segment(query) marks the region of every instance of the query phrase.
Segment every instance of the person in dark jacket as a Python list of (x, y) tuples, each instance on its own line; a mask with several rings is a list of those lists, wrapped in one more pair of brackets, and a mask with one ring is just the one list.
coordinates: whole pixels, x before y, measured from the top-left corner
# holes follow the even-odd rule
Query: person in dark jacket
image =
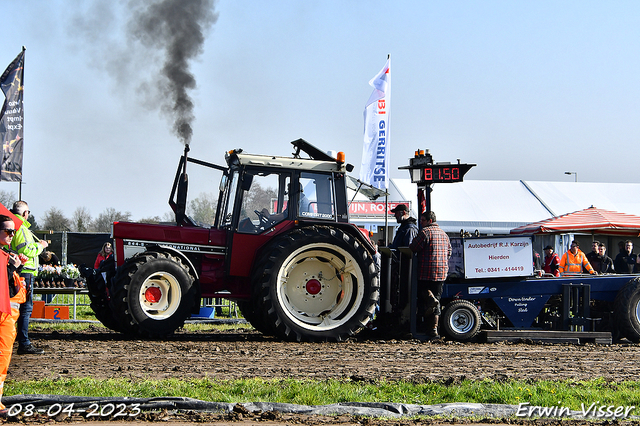
[(405, 204), (399, 204), (393, 209), (389, 211), (394, 214), (396, 220), (400, 225), (397, 230), (394, 238), (392, 242), (389, 246), (390, 249), (396, 249), (400, 247), (408, 247), (419, 232), (416, 219), (411, 217), (408, 208)]
[(56, 254), (50, 251), (46, 250), (39, 255), (39, 261), (40, 265), (46, 265), (57, 266), (60, 264), (59, 259)]
[(633, 243), (629, 240), (625, 241), (624, 251), (620, 252), (616, 257), (614, 262), (614, 266), (616, 273), (621, 274), (633, 274), (636, 269), (637, 255), (633, 251)]
[(600, 266), (601, 258), (599, 254), (599, 248), (600, 242), (596, 240), (597, 241), (592, 241), (592, 251), (586, 254), (587, 259), (596, 272), (600, 271), (601, 264)]
[(407, 262), (401, 262), (402, 257), (397, 248), (404, 247), (408, 247), (417, 235), (419, 231), (416, 220), (410, 216), (409, 209), (406, 204), (399, 204), (389, 211), (394, 214), (396, 220), (400, 225), (397, 229), (392, 243), (387, 246), (392, 249), (391, 264), (391, 281), (390, 286), (391, 288), (390, 301), (394, 309), (405, 309), (400, 307), (400, 303), (404, 303), (404, 299), (400, 297), (400, 291), (401, 285), (407, 285), (406, 280), (410, 278)]
[(606, 254), (606, 247), (604, 243), (599, 243), (598, 251), (599, 253), (599, 269), (595, 270), (600, 274), (615, 273), (613, 260), (608, 256)]
[(540, 275), (543, 268), (542, 259), (539, 253), (534, 249), (533, 251), (532, 249), (533, 255), (533, 262), (534, 272), (536, 273), (540, 272)]

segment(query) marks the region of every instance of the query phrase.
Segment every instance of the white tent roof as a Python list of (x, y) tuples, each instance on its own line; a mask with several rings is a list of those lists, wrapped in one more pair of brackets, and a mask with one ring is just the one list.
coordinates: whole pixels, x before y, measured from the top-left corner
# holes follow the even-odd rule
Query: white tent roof
[[(447, 232), (456, 233), (463, 229), (470, 232), (477, 230), (484, 234), (508, 234), (511, 229), (534, 222), (584, 209), (593, 206), (603, 209), (640, 216), (640, 202), (635, 200), (634, 194), (640, 193), (640, 184), (624, 183), (558, 182), (529, 181), (468, 180), (460, 183), (448, 184), (434, 184), (431, 196), (431, 206), (437, 217), (439, 225)], [(412, 202), (412, 216), (417, 218), (417, 186), (408, 179), (391, 179), (389, 202), (407, 200)]]
[(604, 183), (582, 182), (555, 182), (530, 181), (526, 183), (531, 189), (547, 206), (557, 216), (585, 209), (593, 206), (597, 208), (640, 216), (640, 202), (634, 197), (640, 189), (640, 184), (632, 183)]
[[(458, 232), (462, 229), (472, 232), (477, 229), (480, 233), (502, 234), (507, 233), (513, 228), (550, 217), (550, 212), (536, 199), (521, 181), (490, 181), (470, 180), (459, 183), (447, 184), (434, 184), (431, 196), (431, 208), (435, 212), (440, 226), (447, 232)], [(417, 186), (411, 183), (410, 179), (393, 179), (402, 196), (410, 200), (417, 200)]]

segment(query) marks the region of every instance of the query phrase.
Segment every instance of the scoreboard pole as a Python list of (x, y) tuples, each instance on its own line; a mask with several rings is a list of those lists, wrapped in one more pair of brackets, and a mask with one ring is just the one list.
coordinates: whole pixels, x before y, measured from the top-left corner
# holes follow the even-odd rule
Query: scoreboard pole
[[(423, 191), (425, 199), (425, 211), (427, 212), (432, 210), (431, 207), (431, 198), (432, 186), (431, 184), (427, 184), (424, 188), (425, 189), (421, 189), (419, 185), (418, 187), (418, 191)], [(419, 212), (422, 213), (424, 212)]]
[[(462, 182), (464, 175), (476, 164), (461, 164), (458, 159), (458, 163), (434, 163), (431, 155), (428, 150), (416, 150), (414, 158), (410, 159), (410, 165), (401, 167), (398, 169), (408, 169), (410, 173), (412, 183), (416, 183), (418, 187), (418, 193), (419, 215), (425, 211), (431, 211), (431, 195), (433, 183), (451, 183)], [(409, 293), (410, 317), (410, 331), (413, 336), (419, 339), (425, 338), (426, 335), (417, 333), (417, 278), (418, 264), (415, 253), (411, 259), (411, 277)]]

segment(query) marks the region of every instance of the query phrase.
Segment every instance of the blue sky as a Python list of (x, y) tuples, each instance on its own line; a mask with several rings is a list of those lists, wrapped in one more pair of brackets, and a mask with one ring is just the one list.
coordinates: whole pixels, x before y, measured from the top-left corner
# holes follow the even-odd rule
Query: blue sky
[[(323, 149), (343, 150), (358, 172), (362, 152), (363, 109), (372, 89), (368, 84), (391, 54), (391, 177), (408, 177), (407, 171), (400, 171), (417, 148), (430, 149), (435, 161), (460, 161), (479, 164), (467, 174), (466, 179), (571, 181), (564, 171), (576, 171), (581, 182), (639, 182), (635, 152), (640, 149), (640, 86), (638, 82), (640, 42), (640, 2), (626, 1), (280, 1), (221, 0), (214, 4), (219, 17), (207, 33), (202, 53), (191, 65), (198, 87), (189, 93), (195, 104), (191, 156), (222, 165), (225, 151), (238, 147), (252, 153), (290, 155), (291, 141), (301, 137)], [(31, 0), (5, 2), (5, 25), (0, 52), (0, 68), (9, 64), (25, 45), (25, 145), (22, 194), (38, 219), (53, 205), (70, 217), (76, 207), (86, 206), (94, 217), (109, 207), (132, 213), (133, 220), (167, 213), (167, 199), (182, 145), (158, 109), (143, 105), (138, 84), (154, 73), (153, 59), (126, 42), (125, 33), (129, 13), (124, 1)], [(191, 196), (217, 190), (217, 181), (196, 182), (191, 177)], [(2, 182), (0, 190), (18, 192), (18, 184)]]

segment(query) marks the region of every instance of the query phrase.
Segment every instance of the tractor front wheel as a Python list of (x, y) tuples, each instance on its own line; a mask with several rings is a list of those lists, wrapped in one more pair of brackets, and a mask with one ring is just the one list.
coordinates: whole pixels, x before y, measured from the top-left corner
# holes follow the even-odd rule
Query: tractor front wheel
[(138, 333), (148, 337), (158, 337), (168, 335), (183, 326), (184, 322), (190, 315), (196, 300), (196, 289), (194, 285), (194, 278), (190, 273), (188, 268), (176, 257), (161, 252), (144, 252), (130, 259), (119, 269), (114, 281), (111, 303), (112, 309)]
[(80, 272), (86, 281), (90, 302), (90, 306), (94, 313), (96, 318), (106, 327), (114, 331), (118, 332), (127, 333), (125, 327), (118, 321), (110, 307), (109, 302), (109, 291), (101, 272), (92, 268), (85, 267), (81, 267)]

